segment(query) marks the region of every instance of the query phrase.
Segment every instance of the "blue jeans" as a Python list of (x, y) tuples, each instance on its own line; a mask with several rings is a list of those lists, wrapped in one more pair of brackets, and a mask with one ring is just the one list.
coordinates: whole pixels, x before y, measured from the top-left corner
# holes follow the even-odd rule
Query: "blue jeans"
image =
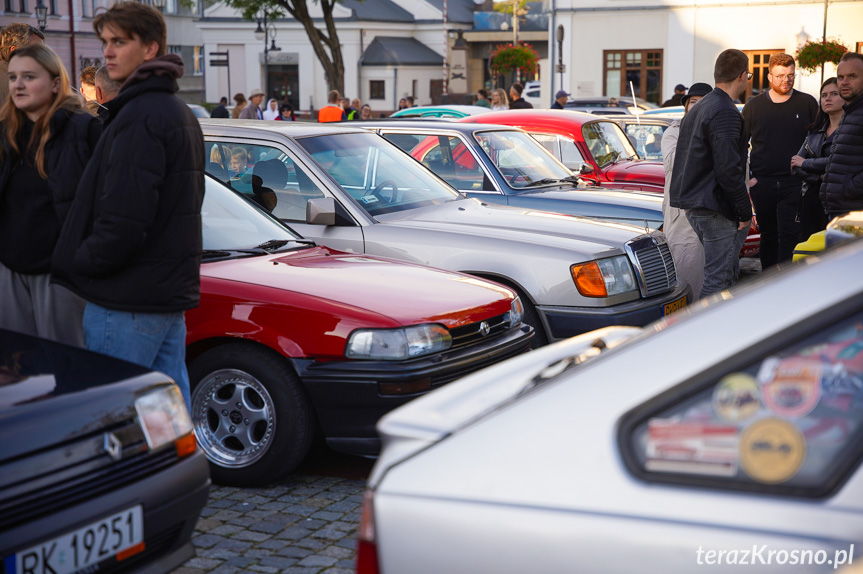
[(702, 289), (701, 298), (728, 288), (737, 280), (739, 273), (739, 254), (749, 230), (749, 223), (742, 230), (738, 230), (738, 222), (730, 220), (719, 213), (711, 210), (700, 208), (694, 208), (686, 211), (686, 216), (704, 248), (705, 265), (704, 272), (704, 283)]
[(83, 325), (86, 347), (90, 350), (131, 362), (147, 368), (160, 371), (171, 377), (179, 387), (189, 409), (191, 404), (189, 379), (185, 363), (185, 349), (186, 329), (184, 319), (184, 312), (164, 313), (144, 313), (113, 310), (88, 302), (84, 312)]

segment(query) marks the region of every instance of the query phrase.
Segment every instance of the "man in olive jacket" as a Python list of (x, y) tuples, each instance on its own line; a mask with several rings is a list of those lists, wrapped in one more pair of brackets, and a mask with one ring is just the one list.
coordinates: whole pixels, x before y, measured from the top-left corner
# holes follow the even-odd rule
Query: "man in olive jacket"
[(165, 24), (160, 13), (150, 6), (134, 2), (121, 2), (94, 18), (94, 28), (104, 43), (104, 54), (110, 78), (123, 84), (119, 95), (107, 104), (109, 109), (102, 136), (84, 172), (53, 258), (54, 279), (75, 291), (88, 302), (83, 319), (87, 348), (164, 372), (175, 379), (189, 404), (189, 381), (185, 366), (185, 334), (184, 311), (196, 307), (199, 301), (199, 270), (202, 246), (200, 214), (204, 191), (204, 149), (201, 128), (189, 108), (177, 96), (177, 78), (184, 74), (180, 56), (165, 53)]
[(863, 54), (849, 52), (842, 57), (837, 70), (837, 80), (840, 96), (846, 102), (843, 106), (844, 114), (833, 136), (833, 143), (820, 193), (821, 200), (831, 218), (856, 210), (863, 210)]

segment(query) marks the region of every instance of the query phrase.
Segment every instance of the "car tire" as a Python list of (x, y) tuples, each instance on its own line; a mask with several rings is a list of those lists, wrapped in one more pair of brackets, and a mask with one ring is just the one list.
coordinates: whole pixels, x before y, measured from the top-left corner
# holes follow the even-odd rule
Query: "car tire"
[(210, 462), (211, 475), (214, 482), (236, 486), (259, 486), (272, 483), (295, 469), (307, 454), (314, 434), (314, 414), (298, 377), (283, 357), (268, 349), (249, 343), (231, 343), (207, 351), (190, 363), (189, 372), (192, 389), (192, 420), (199, 446)]

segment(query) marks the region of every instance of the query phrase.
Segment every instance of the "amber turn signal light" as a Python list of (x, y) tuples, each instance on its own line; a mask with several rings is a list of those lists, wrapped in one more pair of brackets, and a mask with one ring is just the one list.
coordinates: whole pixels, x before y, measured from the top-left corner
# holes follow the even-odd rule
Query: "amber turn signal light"
[(571, 267), (572, 276), (579, 293), (587, 297), (592, 297), (603, 298), (608, 296), (607, 290), (604, 278), (598, 265), (594, 260), (587, 263), (575, 265)]

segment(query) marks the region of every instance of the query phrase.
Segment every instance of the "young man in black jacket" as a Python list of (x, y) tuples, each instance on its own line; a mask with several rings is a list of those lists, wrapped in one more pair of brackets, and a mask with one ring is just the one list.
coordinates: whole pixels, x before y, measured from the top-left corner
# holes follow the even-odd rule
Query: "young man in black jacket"
[(837, 79), (840, 96), (845, 102), (843, 107), (844, 115), (834, 134), (834, 142), (821, 189), (821, 198), (830, 218), (855, 210), (863, 210), (863, 54), (849, 52), (842, 57), (837, 70)]
[(704, 248), (705, 264), (702, 297), (724, 290), (736, 281), (739, 270), (738, 255), (749, 229), (752, 213), (744, 179), (746, 141), (743, 135), (743, 120), (732, 100), (742, 94), (748, 79), (748, 57), (740, 50), (729, 49), (721, 53), (716, 60), (714, 74), (716, 88), (700, 100), (684, 117), (681, 123), (669, 195), (669, 205), (687, 210), (686, 215)]
[(751, 141), (750, 170), (754, 181), (750, 191), (761, 236), (759, 253), (763, 270), (779, 263), (790, 262), (795, 248), (800, 239), (800, 226), (797, 218), (801, 194), (801, 182), (789, 171), (789, 160), (799, 150), (818, 111), (818, 102), (810, 95), (793, 89), (796, 72), (795, 60), (788, 54), (778, 53), (771, 56), (768, 63), (769, 90), (747, 100), (743, 110), (744, 132)]
[(135, 2), (121, 2), (95, 17), (93, 26), (102, 41), (110, 79), (123, 83), (120, 94), (108, 104), (109, 112), (101, 138), (85, 170), (53, 258), (54, 277), (88, 301), (84, 316), (84, 332), (87, 348), (165, 372), (175, 380), (189, 403), (189, 383), (185, 365), (185, 334), (184, 311), (196, 307), (199, 301), (199, 270), (202, 246), (200, 214), (204, 191), (204, 149), (201, 128), (191, 111), (175, 94), (178, 90), (177, 79), (184, 73), (181, 57), (165, 53), (165, 23), (157, 9)]

